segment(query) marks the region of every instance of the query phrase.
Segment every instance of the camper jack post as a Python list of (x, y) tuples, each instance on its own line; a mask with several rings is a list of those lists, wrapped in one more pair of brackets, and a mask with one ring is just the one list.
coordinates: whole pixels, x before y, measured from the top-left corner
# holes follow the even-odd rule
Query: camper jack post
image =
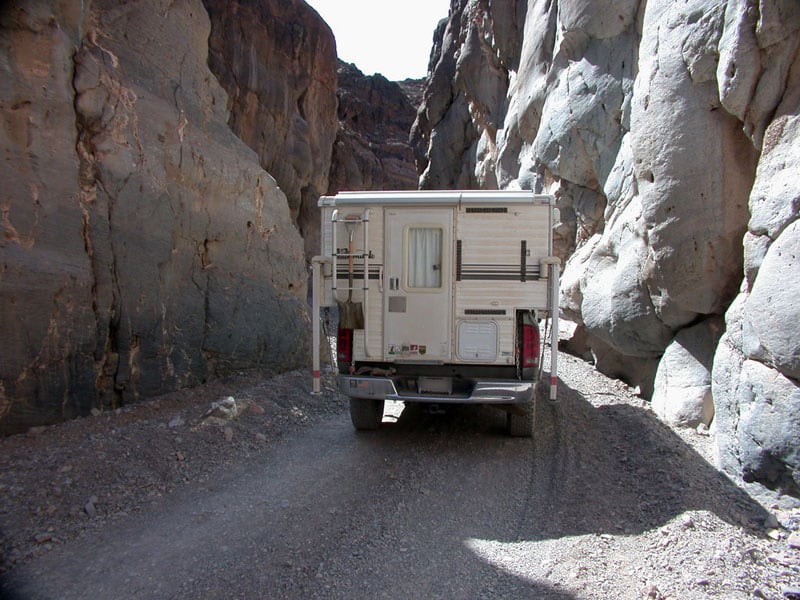
[(312, 387), (312, 393), (318, 396), (321, 392), (320, 380), (321, 376), (320, 343), (320, 309), (321, 303), (320, 294), (322, 290), (322, 267), (331, 261), (326, 257), (316, 256), (312, 260), (312, 362), (313, 360), (312, 371), (313, 380)]
[(550, 291), (551, 295), (550, 304), (551, 330), (551, 362), (550, 366), (549, 399), (552, 403), (557, 401), (557, 384), (558, 378), (557, 374), (558, 362), (559, 301), (560, 258), (552, 256), (542, 259), (542, 265), (550, 267)]

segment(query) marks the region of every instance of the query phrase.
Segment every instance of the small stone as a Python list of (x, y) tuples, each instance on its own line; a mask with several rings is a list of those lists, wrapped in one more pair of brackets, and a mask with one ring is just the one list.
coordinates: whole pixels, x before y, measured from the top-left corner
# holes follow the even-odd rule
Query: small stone
[(230, 420), (236, 417), (239, 413), (235, 399), (231, 396), (229, 396), (219, 401), (212, 402), (210, 409), (203, 415), (203, 419), (212, 417), (216, 419), (226, 420)]
[(780, 523), (775, 515), (770, 513), (764, 522), (764, 527), (767, 529), (777, 529), (781, 527)]
[(92, 408), (90, 412), (90, 413), (93, 417), (97, 417), (101, 415), (102, 414), (100, 410), (97, 408)]
[(97, 502), (97, 498), (93, 495), (87, 502), (84, 506), (84, 511), (89, 518), (92, 519), (96, 518), (97, 514), (95, 503)]
[(782, 533), (780, 530), (776, 529), (768, 529), (766, 533), (769, 538), (775, 541), (779, 541), (782, 537)]
[(800, 532), (796, 531), (790, 534), (787, 541), (790, 548), (795, 549), (800, 549)]
[(687, 516), (684, 516), (681, 522), (681, 528), (684, 530), (693, 529), (695, 528), (695, 524), (691, 516), (685, 515)]
[(185, 456), (182, 452), (178, 451), (177, 453), (176, 451), (176, 460), (180, 462), (186, 461), (185, 460)]
[(179, 415), (177, 415), (170, 420), (168, 424), (168, 427), (172, 429), (183, 426), (185, 422), (184, 422), (183, 418)]
[(225, 427), (224, 430), (224, 436), (226, 441), (229, 442), (233, 440), (234, 434), (233, 429), (230, 427)]
[(34, 427), (30, 427), (27, 431), (27, 434), (34, 437), (40, 435), (46, 431), (47, 427), (45, 426), (32, 426)]
[(254, 403), (253, 403), (248, 406), (248, 410), (251, 414), (260, 415), (264, 414), (265, 413), (265, 409), (259, 405)]
[(265, 434), (261, 433), (256, 433), (255, 435), (255, 439), (260, 442), (266, 442), (267, 438)]
[(50, 542), (53, 540), (52, 533), (41, 533), (34, 536), (34, 541), (38, 544), (42, 544)]

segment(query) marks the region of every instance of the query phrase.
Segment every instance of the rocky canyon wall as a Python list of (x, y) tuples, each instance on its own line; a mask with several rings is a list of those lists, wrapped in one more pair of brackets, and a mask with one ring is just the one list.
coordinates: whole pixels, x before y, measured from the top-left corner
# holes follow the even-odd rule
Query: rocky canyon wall
[[(291, 26), (275, 34), (287, 45), (269, 51), (297, 62), (329, 64), (332, 71), (291, 78), (272, 94), (292, 118), (278, 128), (258, 130), (259, 110), (239, 97), (229, 97), (208, 65), (209, 39), (223, 49), (225, 36), (212, 36), (212, 21), (200, 0), (122, 2), (113, 0), (47, 2), (19, 0), (0, 7), (0, 146), (3, 150), (0, 199), (0, 314), (3, 343), (0, 352), (0, 430), (7, 432), (36, 423), (46, 423), (193, 384), (246, 367), (284, 369), (306, 364), (308, 351), (304, 245), (296, 226), (308, 189), (325, 190), (330, 151), (314, 154), (316, 139), (335, 135), (335, 50), (329, 30), (319, 24), (316, 51), (326, 57), (297, 58), (303, 47)], [(267, 147), (290, 157), (274, 171), (285, 180), (286, 194), (264, 168)], [(270, 80), (257, 61), (247, 64), (248, 82)], [(228, 123), (248, 123), (238, 131), (256, 149), (255, 153), (235, 135)], [(329, 126), (318, 130), (308, 125), (318, 109)], [(263, 48), (246, 44), (241, 50), (251, 55)], [(275, 2), (275, 9), (295, 5), (299, 3)], [(244, 63), (233, 63), (238, 78)]]
[(272, 175), (287, 198), (292, 217), (305, 241), (307, 257), (318, 253), (318, 197), (327, 192), (333, 145), (337, 135), (337, 62), (335, 41), (329, 26), (303, 0), (203, 0), (212, 24), (209, 46), (209, 66), (228, 94), (231, 114), (229, 123), (235, 134), (257, 153), (261, 166)]
[(637, 384), (663, 418), (677, 425), (713, 424), (721, 466), (733, 475), (796, 495), (800, 489), (800, 331), (798, 319), (800, 173), (797, 166), (800, 107), (800, 4), (792, 0), (732, 0), (710, 3), (699, 0), (518, 0), (501, 4), (487, 0), (453, 0), (449, 19), (438, 32), (431, 65), (433, 71), (412, 136), (422, 188), (522, 188), (555, 193), (560, 211), (556, 248), (566, 262), (561, 292), (561, 310), (586, 332), (598, 369)]

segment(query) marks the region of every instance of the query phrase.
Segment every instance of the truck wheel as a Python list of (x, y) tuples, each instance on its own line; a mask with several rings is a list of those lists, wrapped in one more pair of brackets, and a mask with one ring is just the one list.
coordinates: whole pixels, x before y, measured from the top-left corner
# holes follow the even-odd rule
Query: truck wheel
[(533, 437), (535, 425), (536, 409), (537, 404), (547, 398), (548, 388), (543, 382), (537, 382), (534, 388), (533, 398), (529, 402), (524, 405), (519, 413), (508, 412), (507, 423), (509, 435), (513, 437)]
[(352, 423), (356, 430), (374, 430), (378, 429), (382, 421), (384, 406), (384, 400), (380, 400), (361, 398), (350, 398), (350, 414)]

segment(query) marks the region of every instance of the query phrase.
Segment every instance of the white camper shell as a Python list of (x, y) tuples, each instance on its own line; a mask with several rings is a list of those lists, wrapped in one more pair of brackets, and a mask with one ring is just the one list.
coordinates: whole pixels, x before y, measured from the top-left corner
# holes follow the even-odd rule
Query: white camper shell
[[(319, 344), (319, 307), (339, 307), (337, 346), (339, 391), (350, 397), (352, 423), (358, 429), (375, 429), (380, 425), (385, 399), (408, 402), (492, 404), (507, 410), (510, 434), (528, 436), (532, 434), (537, 383), (541, 380), (539, 323), (545, 318), (557, 319), (559, 260), (552, 255), (553, 197), (525, 191), (421, 191), (375, 192), (345, 192), (321, 198), (321, 256), (314, 257), (314, 343)], [(551, 345), (551, 399), (555, 399), (555, 375), (557, 343)], [(319, 384), (319, 352), (315, 349), (315, 390)]]

